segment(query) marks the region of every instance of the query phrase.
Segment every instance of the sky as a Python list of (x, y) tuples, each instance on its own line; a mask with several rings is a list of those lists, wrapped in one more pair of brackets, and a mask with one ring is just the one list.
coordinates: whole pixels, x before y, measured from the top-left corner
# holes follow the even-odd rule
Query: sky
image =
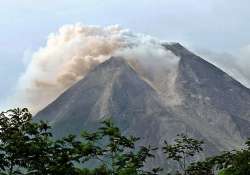
[(250, 22), (250, 0), (184, 0), (52, 0), (0, 0), (0, 78), (2, 81), (0, 88), (0, 107), (15, 89), (17, 82), (27, 67), (32, 57), (32, 54), (45, 45), (49, 34), (56, 31), (62, 26), (66, 24), (71, 24), (80, 23), (88, 25), (97, 25), (104, 26), (118, 24), (135, 32), (144, 33), (168, 41), (179, 42), (191, 50), (206, 58), (234, 76), (245, 85), (250, 87)]

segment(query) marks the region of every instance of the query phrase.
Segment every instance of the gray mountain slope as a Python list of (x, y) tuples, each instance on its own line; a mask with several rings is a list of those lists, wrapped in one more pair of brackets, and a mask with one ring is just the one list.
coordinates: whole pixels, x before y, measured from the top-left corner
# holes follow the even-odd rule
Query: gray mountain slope
[[(163, 119), (172, 122), (178, 122), (178, 119), (174, 118), (167, 110), (167, 108), (162, 104), (158, 95), (150, 85), (140, 78), (133, 68), (128, 65), (124, 59), (120, 58), (112, 58), (97, 67), (87, 75), (84, 79), (80, 81), (68, 90), (46, 108), (37, 114), (36, 119), (49, 121), (52, 123), (56, 136), (61, 136), (68, 133), (78, 133), (83, 129), (91, 129), (96, 128), (97, 124), (106, 117), (113, 117), (117, 124), (126, 132), (131, 133), (135, 133), (140, 136), (144, 137), (155, 136), (158, 128), (157, 121)], [(148, 132), (148, 136), (144, 134)], [(145, 132), (145, 127), (148, 130)]]
[[(189, 51), (179, 44), (171, 45), (164, 46), (170, 50), (181, 58), (179, 65), (179, 74), (176, 83), (180, 85), (179, 87), (182, 92), (185, 96), (186, 105), (193, 109), (197, 109), (193, 103), (198, 103), (195, 105), (200, 105), (201, 101), (204, 105), (204, 107), (212, 107), (217, 113), (214, 117), (214, 122), (211, 117), (208, 122), (215, 124), (217, 124), (219, 119), (217, 118), (223, 113), (229, 117), (231, 121), (227, 121), (235, 124), (235, 132), (239, 130), (240, 137), (245, 138), (250, 136), (250, 94), (250, 90), (235, 80), (224, 72), (213, 65), (207, 62), (201, 58), (193, 54)], [(225, 118), (222, 117), (222, 122), (221, 124), (225, 126), (226, 124)], [(219, 126), (222, 128), (224, 126)]]
[[(114, 57), (99, 65), (89, 72), (86, 77), (74, 85), (35, 116), (34, 120), (45, 120), (50, 121), (54, 128), (53, 132), (58, 137), (62, 136), (69, 133), (78, 134), (84, 129), (94, 129), (98, 127), (98, 123), (105, 118), (112, 116), (114, 120), (123, 131), (124, 133), (138, 136), (142, 138), (140, 144), (150, 144), (156, 146), (160, 146), (164, 140), (172, 141), (178, 133), (184, 133), (204, 140), (206, 144), (206, 154), (212, 154), (217, 153), (222, 150), (235, 148), (241, 145), (246, 138), (250, 136), (250, 112), (249, 108), (250, 100), (250, 90), (246, 88), (219, 69), (187, 50), (179, 44), (166, 44), (164, 47), (180, 57), (173, 85), (173, 92), (174, 96), (169, 96), (168, 88), (163, 88), (168, 85), (170, 81), (164, 81), (165, 71), (159, 71), (155, 77), (161, 77), (161, 83), (156, 79), (151, 76), (155, 72), (141, 74), (123, 58), (116, 58)], [(150, 164), (164, 164), (164, 156), (158, 153), (156, 159)], [(178, 103), (172, 103), (173, 98)]]

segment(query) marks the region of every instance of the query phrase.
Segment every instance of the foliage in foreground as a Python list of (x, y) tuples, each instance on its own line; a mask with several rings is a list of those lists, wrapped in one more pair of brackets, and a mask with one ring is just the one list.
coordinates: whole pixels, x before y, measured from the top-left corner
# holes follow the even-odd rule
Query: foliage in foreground
[[(47, 123), (42, 122), (33, 124), (31, 115), (27, 109), (16, 109), (1, 113), (0, 119), (0, 169), (2, 175), (18, 174), (47, 175), (90, 175), (95, 174), (106, 175), (110, 174), (119, 175), (125, 175), (130, 174), (137, 175), (154, 175), (158, 173), (160, 169), (156, 168), (151, 171), (145, 171), (142, 169), (147, 158), (153, 157), (152, 151), (155, 149), (149, 146), (147, 147), (143, 147), (135, 148), (135, 142), (139, 139), (134, 137), (126, 137), (122, 135), (119, 129), (109, 120), (101, 122), (103, 126), (93, 133), (84, 131), (81, 135), (81, 139), (77, 139), (75, 135), (70, 135), (59, 140), (54, 140), (51, 133), (49, 132), (50, 128)], [(89, 166), (93, 164), (97, 165), (92, 168), (86, 168), (85, 164)]]
[[(153, 153), (156, 149), (149, 146), (145, 146), (137, 147), (136, 142), (140, 139), (132, 136), (124, 136), (119, 129), (109, 120), (103, 121), (102, 126), (95, 132), (91, 132), (83, 131), (80, 138), (73, 135), (68, 136), (58, 140), (55, 139), (50, 131), (50, 127), (46, 122), (32, 123), (32, 116), (27, 109), (15, 109), (0, 113), (0, 175), (71, 175), (158, 175), (162, 169), (157, 167), (151, 170), (145, 170), (145, 162), (149, 159), (154, 157)], [(162, 149), (167, 159), (175, 161), (179, 164), (179, 169), (172, 174), (197, 175), (212, 175), (216, 172), (222, 175), (245, 175), (250, 174), (250, 140), (246, 144), (246, 148), (239, 151), (226, 152), (221, 155), (209, 158), (201, 162), (193, 162), (189, 164), (191, 158), (201, 151), (203, 142), (188, 137), (182, 134), (177, 137), (174, 143), (170, 144), (166, 142)]]

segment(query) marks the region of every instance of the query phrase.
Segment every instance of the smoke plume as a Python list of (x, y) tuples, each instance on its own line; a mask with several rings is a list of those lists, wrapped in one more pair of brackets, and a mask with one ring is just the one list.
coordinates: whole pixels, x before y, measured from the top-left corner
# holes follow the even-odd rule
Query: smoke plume
[[(57, 33), (50, 34), (47, 41), (46, 45), (33, 54), (32, 58), (25, 72), (20, 79), (18, 84), (16, 98), (19, 104), (29, 107), (33, 112), (37, 112), (51, 102), (64, 91), (86, 75), (87, 72), (97, 65), (113, 56), (119, 55), (130, 60), (131, 64), (139, 69), (136, 62), (144, 63), (144, 69), (155, 69), (160, 65), (165, 65), (171, 68), (177, 63), (179, 59), (161, 46), (162, 42), (152, 37), (140, 34), (133, 33), (127, 29), (123, 29), (117, 25), (105, 27), (94, 26), (90, 26), (79, 24), (74, 25), (66, 25), (60, 28)], [(160, 58), (162, 62), (158, 62)]]

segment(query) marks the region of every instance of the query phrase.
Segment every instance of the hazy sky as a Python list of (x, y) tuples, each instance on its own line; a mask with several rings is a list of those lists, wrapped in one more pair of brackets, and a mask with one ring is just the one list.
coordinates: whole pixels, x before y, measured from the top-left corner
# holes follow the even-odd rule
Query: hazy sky
[[(5, 97), (7, 97), (15, 86), (17, 80), (25, 69), (33, 52), (34, 52), (40, 47), (44, 46), (49, 33), (54, 32), (62, 25), (80, 22), (84, 24), (88, 24), (105, 26), (112, 24), (120, 24), (122, 27), (131, 29), (132, 31), (149, 34), (158, 38), (170, 41), (177, 41), (183, 44), (192, 50), (200, 51), (208, 55), (215, 55), (219, 57), (223, 57), (221, 63), (225, 62), (231, 66), (237, 65), (249, 80), (250, 76), (247, 71), (250, 64), (248, 57), (248, 53), (250, 53), (250, 22), (250, 1), (248, 0), (156, 0), (7, 0), (0, 0), (0, 78), (2, 81), (0, 88), (0, 101), (4, 101)], [(239, 53), (245, 57), (241, 59), (233, 56)], [(224, 57), (231, 53), (230, 60)]]

